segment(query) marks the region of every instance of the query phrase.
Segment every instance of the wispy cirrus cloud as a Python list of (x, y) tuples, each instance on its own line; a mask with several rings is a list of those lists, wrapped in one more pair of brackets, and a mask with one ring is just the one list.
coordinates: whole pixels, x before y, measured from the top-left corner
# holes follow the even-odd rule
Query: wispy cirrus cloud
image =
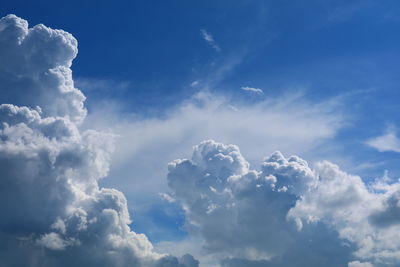
[(201, 29), (200, 32), (203, 39), (214, 49), (218, 52), (222, 51), (221, 50), (221, 49), (215, 41), (211, 33), (207, 32), (205, 29)]
[[(150, 198), (166, 189), (166, 182), (160, 178), (165, 174), (167, 162), (181, 155), (187, 155), (188, 148), (205, 139), (215, 139), (240, 145), (244, 153), (251, 162), (257, 164), (259, 159), (265, 156), (265, 152), (271, 152), (278, 149), (286, 153), (298, 153), (304, 155), (332, 138), (342, 126), (345, 118), (334, 108), (338, 103), (329, 101), (318, 103), (311, 103), (301, 95), (290, 95), (267, 99), (249, 105), (237, 103), (223, 96), (205, 92), (200, 93), (185, 101), (178, 107), (169, 111), (161, 118), (121, 117), (117, 107), (100, 105), (89, 114), (90, 119), (86, 123), (85, 127), (100, 129), (107, 129), (112, 125), (113, 132), (119, 136), (116, 141), (117, 150), (113, 158), (113, 166), (110, 175), (113, 179), (104, 179), (103, 185), (111, 186), (116, 185), (124, 191), (132, 201), (132, 206), (139, 202), (133, 200), (139, 197)], [(139, 188), (132, 184), (140, 180), (143, 186)], [(158, 156), (158, 161), (148, 160)], [(132, 169), (137, 171), (132, 175)]]
[(244, 91), (245, 91), (257, 94), (262, 94), (264, 93), (262, 89), (258, 88), (251, 87), (245, 86), (244, 86), (240, 88)]

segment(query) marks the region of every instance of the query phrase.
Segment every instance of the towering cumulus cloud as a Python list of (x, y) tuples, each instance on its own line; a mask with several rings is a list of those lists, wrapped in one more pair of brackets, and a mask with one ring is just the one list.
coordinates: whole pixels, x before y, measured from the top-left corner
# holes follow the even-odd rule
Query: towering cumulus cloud
[(177, 160), (169, 164), (168, 182), (174, 198), (180, 202), (186, 213), (186, 226), (189, 232), (200, 234), (205, 242), (204, 250), (220, 259), (222, 266), (236, 267), (263, 266), (400, 266), (400, 182), (392, 183), (386, 177), (367, 185), (359, 177), (346, 174), (335, 165), (328, 162), (318, 163), (315, 169), (311, 169), (305, 161), (295, 156), (286, 158), (278, 151), (263, 161), (261, 171), (252, 170), (236, 146), (217, 143), (213, 141), (205, 141), (194, 147), (192, 160)]
[(84, 95), (74, 87), (70, 68), (72, 61), (77, 53), (77, 41), (69, 34), (60, 30), (53, 30), (41, 24), (29, 29), (26, 21), (13, 15), (8, 15), (0, 20), (0, 86), (1, 90), (0, 121), (0, 266), (54, 267), (63, 266), (115, 266), (119, 267), (142, 266), (159, 266), (190, 267), (198, 266), (198, 262), (188, 254), (179, 259), (172, 256), (154, 253), (151, 244), (144, 235), (133, 232), (129, 227), (130, 219), (124, 194), (116, 190), (98, 187), (98, 180), (106, 176), (108, 171), (110, 155), (113, 149), (112, 136), (96, 131), (80, 131), (79, 126), (85, 118)]

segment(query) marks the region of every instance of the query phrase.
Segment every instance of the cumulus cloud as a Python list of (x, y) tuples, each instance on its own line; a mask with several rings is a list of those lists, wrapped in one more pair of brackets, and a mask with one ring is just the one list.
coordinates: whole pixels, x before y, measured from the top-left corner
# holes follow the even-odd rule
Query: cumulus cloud
[(245, 91), (250, 92), (257, 94), (262, 94), (264, 93), (262, 89), (258, 88), (250, 87), (244, 86), (246, 87), (241, 87), (241, 89)]
[(24, 20), (11, 15), (1, 19), (0, 36), (0, 56), (2, 59), (2, 64), (0, 64), (0, 82), (2, 89), (2, 93), (0, 97), (0, 103), (11, 103), (19, 106), (40, 107), (44, 116), (56, 116), (67, 117), (72, 121), (77, 122), (81, 122), (86, 115), (86, 111), (83, 104), (85, 98), (81, 91), (75, 88), (72, 78), (72, 73), (70, 67), (74, 58), (77, 54), (77, 42), (75, 38), (68, 33), (61, 30), (54, 30), (40, 24), (32, 28), (28, 28), (28, 23)]
[(200, 235), (204, 241), (203, 251), (218, 258), (222, 266), (394, 266), (400, 265), (400, 219), (399, 215), (400, 192), (400, 183), (391, 181), (386, 177), (367, 184), (360, 177), (347, 174), (340, 170), (338, 166), (329, 162), (320, 162), (312, 169), (306, 161), (296, 156), (286, 158), (279, 152), (274, 153), (263, 161), (260, 171), (252, 170), (236, 146), (226, 145), (209, 140), (205, 141), (194, 147), (191, 159), (175, 160), (169, 164), (168, 181), (172, 196), (181, 203), (186, 215), (186, 229), (193, 235)]
[(203, 39), (214, 49), (218, 52), (222, 51), (220, 50), (222, 49), (218, 46), (213, 37), (210, 33), (203, 29), (201, 29), (200, 32)]
[[(128, 199), (130, 208), (137, 213), (138, 222), (151, 219), (146, 211), (152, 205), (160, 205), (159, 193), (169, 190), (166, 179), (161, 178), (167, 176), (166, 163), (176, 158), (190, 156), (192, 146), (206, 139), (218, 139), (226, 143), (233, 143), (239, 145), (247, 160), (255, 165), (260, 165), (259, 159), (265, 155), (279, 149), (284, 153), (293, 153), (305, 155), (309, 158), (315, 157), (313, 151), (323, 152), (326, 145), (341, 127), (344, 119), (337, 106), (336, 102), (331, 100), (318, 103), (312, 103), (303, 96), (293, 94), (270, 98), (258, 102), (251, 105), (240, 104), (223, 96), (202, 92), (185, 101), (180, 105), (164, 113), (162, 118), (156, 117), (144, 118), (137, 116), (122, 116), (117, 108), (102, 105), (98, 109), (92, 110), (84, 126), (93, 129), (108, 129), (112, 124), (112, 131), (118, 135), (116, 139), (116, 150), (112, 159), (112, 168), (109, 175), (111, 179), (105, 179), (101, 181), (102, 185), (122, 188)], [(137, 182), (143, 186), (137, 187)], [(159, 231), (159, 227), (153, 231)]]
[(393, 129), (388, 129), (383, 135), (373, 138), (369, 139), (366, 143), (371, 147), (376, 149), (381, 152), (391, 151), (396, 152), (400, 152), (400, 140)]
[(81, 131), (80, 126), (86, 115), (84, 104), (85, 98), (81, 91), (75, 88), (70, 67), (77, 52), (77, 42), (70, 34), (41, 25), (29, 29), (27, 21), (12, 15), (0, 19), (0, 85), (2, 89), (0, 111), (0, 214), (0, 266), (133, 266), (169, 266), (173, 267), (198, 266), (198, 262), (190, 254), (179, 258), (154, 252), (152, 245), (144, 235), (133, 232), (129, 226), (131, 221), (125, 196), (118, 190), (107, 188), (100, 188), (98, 182), (107, 175), (113, 146), (113, 138), (112, 134), (90, 130)]

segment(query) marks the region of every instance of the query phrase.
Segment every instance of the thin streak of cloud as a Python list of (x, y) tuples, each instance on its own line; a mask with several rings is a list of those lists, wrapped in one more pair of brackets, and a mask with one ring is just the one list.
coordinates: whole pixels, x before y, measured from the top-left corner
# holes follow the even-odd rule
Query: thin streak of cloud
[(191, 87), (195, 87), (199, 85), (201, 83), (197, 80), (196, 80), (191, 83)]
[(203, 39), (214, 49), (218, 52), (222, 51), (220, 50), (222, 49), (218, 46), (213, 37), (210, 33), (203, 29), (201, 29), (200, 32), (202, 36)]
[(262, 94), (264, 93), (262, 89), (258, 88), (243, 86), (245, 87), (241, 87), (242, 90), (249, 92), (258, 94)]

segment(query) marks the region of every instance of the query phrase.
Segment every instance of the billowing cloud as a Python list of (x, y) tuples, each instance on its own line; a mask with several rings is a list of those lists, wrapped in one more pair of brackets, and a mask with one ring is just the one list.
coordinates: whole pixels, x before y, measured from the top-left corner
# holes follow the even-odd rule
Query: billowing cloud
[[(102, 105), (90, 112), (84, 126), (93, 129), (108, 129), (112, 124), (112, 131), (119, 136), (116, 140), (116, 150), (112, 159), (112, 167), (109, 174), (110, 179), (101, 179), (101, 185), (121, 189), (127, 197), (130, 209), (135, 215), (137, 226), (143, 225), (156, 241), (164, 243), (154, 245), (158, 250), (168, 252), (174, 255), (181, 255), (187, 243), (179, 245), (181, 249), (162, 241), (172, 241), (171, 236), (183, 237), (176, 234), (178, 228), (175, 223), (162, 228), (158, 222), (159, 217), (147, 211), (161, 205), (169, 205), (167, 200), (161, 202), (158, 194), (169, 190), (166, 179), (167, 171), (166, 164), (175, 158), (190, 157), (191, 147), (205, 139), (218, 139), (225, 143), (231, 143), (239, 145), (244, 156), (254, 166), (260, 166), (259, 159), (278, 149), (286, 154), (300, 154), (312, 159), (318, 156), (313, 153), (316, 152), (325, 154), (329, 143), (343, 124), (345, 118), (340, 112), (339, 103), (332, 99), (315, 103), (308, 100), (304, 95), (294, 94), (272, 97), (247, 105), (220, 95), (201, 92), (174, 108), (168, 110), (160, 117), (127, 116), (118, 111), (119, 105), (112, 106)], [(191, 250), (190, 253), (199, 259), (202, 255)], [(202, 257), (200, 262), (210, 262)], [(170, 219), (175, 220), (171, 215)]]
[[(335, 101), (325, 101), (318, 103), (312, 103), (300, 95), (292, 95), (266, 99), (250, 105), (245, 105), (231, 101), (225, 97), (203, 92), (184, 102), (176, 108), (167, 111), (162, 118), (149, 118), (121, 116), (117, 108), (102, 106), (90, 114), (87, 123), (89, 128), (106, 129), (112, 124), (112, 130), (119, 136), (116, 141), (117, 150), (113, 158), (113, 168), (110, 174), (113, 179), (107, 179), (102, 182), (117, 184), (129, 195), (128, 201), (144, 195), (151, 196), (167, 190), (166, 182), (159, 178), (166, 175), (165, 164), (175, 158), (190, 155), (190, 147), (206, 139), (219, 139), (226, 143), (233, 143), (242, 147), (242, 152), (251, 163), (256, 164), (266, 153), (270, 153), (278, 149), (284, 153), (300, 153), (308, 156), (315, 150), (322, 151), (327, 141), (331, 140), (343, 124), (344, 118), (340, 112)], [(138, 188), (134, 185), (138, 180), (145, 186)], [(135, 173), (130, 172), (135, 168)]]
[(113, 135), (92, 130), (82, 131), (79, 127), (85, 118), (84, 97), (81, 91), (75, 88), (70, 67), (77, 52), (77, 42), (70, 34), (41, 25), (28, 29), (28, 22), (11, 14), (0, 20), (0, 85), (2, 89), (0, 111), (0, 215), (0, 266), (53, 266), (169, 266), (173, 267), (198, 266), (198, 262), (190, 254), (179, 258), (154, 252), (152, 245), (144, 235), (133, 232), (129, 226), (131, 221), (125, 196), (115, 189), (99, 188), (98, 181), (107, 175), (113, 146)]
[(54, 30), (40, 24), (32, 28), (28, 29), (28, 23), (24, 20), (11, 15), (1, 19), (0, 36), (0, 57), (2, 61), (0, 65), (0, 84), (2, 89), (2, 93), (0, 97), (0, 103), (12, 103), (19, 106), (40, 107), (44, 116), (56, 116), (67, 117), (74, 122), (80, 122), (84, 119), (86, 112), (83, 103), (85, 98), (81, 91), (73, 87), (72, 73), (70, 67), (74, 58), (77, 54), (77, 40), (70, 34), (61, 30)]
[(200, 32), (203, 39), (214, 49), (218, 52), (222, 51), (221, 50), (221, 49), (217, 44), (214, 39), (212, 35), (204, 29), (201, 29)]
[(400, 152), (400, 140), (393, 129), (388, 129), (383, 135), (373, 138), (369, 139), (366, 143), (371, 147), (376, 149), (381, 152), (391, 151), (396, 152)]
[(251, 87), (245, 86), (240, 88), (245, 91), (250, 92), (257, 94), (262, 94), (264, 93), (262, 89), (258, 88)]
[(400, 264), (400, 218), (399, 214), (400, 192), (400, 183), (391, 181), (386, 177), (367, 185), (360, 177), (347, 174), (340, 170), (338, 166), (329, 162), (320, 162), (312, 169), (306, 161), (296, 156), (286, 158), (279, 152), (274, 153), (263, 161), (260, 171), (252, 170), (241, 154), (238, 147), (209, 141), (205, 141), (194, 147), (191, 159), (175, 160), (169, 164), (168, 180), (171, 191), (170, 196), (181, 203), (186, 215), (186, 229), (194, 236), (200, 235), (204, 241), (203, 251), (220, 260), (221, 266), (352, 266), (396, 266)]

